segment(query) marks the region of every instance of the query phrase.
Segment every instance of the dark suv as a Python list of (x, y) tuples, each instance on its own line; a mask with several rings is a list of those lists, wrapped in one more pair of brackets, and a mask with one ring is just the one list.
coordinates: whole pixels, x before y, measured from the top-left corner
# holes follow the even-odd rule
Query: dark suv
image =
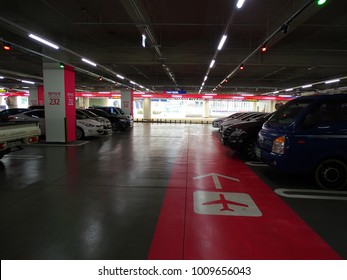
[(255, 148), (258, 134), (266, 120), (268, 120), (272, 114), (265, 114), (257, 118), (252, 121), (247, 122), (243, 122), (230, 126), (226, 128), (221, 137), (222, 144), (238, 152), (241, 158), (245, 160), (257, 160), (255, 152)]
[(98, 109), (102, 110), (108, 114), (110, 116), (115, 117), (119, 119), (122, 119), (126, 121), (125, 129), (130, 128), (133, 126), (133, 117), (129, 115), (126, 115), (122, 109), (118, 107), (108, 106), (93, 106), (88, 108), (93, 109)]
[(87, 110), (92, 112), (97, 115), (101, 117), (107, 118), (111, 123), (112, 127), (112, 131), (126, 130), (127, 129), (130, 127), (130, 122), (125, 118), (118, 116), (114, 114), (111, 114), (104, 110), (97, 108), (91, 107), (93, 108), (88, 108)]

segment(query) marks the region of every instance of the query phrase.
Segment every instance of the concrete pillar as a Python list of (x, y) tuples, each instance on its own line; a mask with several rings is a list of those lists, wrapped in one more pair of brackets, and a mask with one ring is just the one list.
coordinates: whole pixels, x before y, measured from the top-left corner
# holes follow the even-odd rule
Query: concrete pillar
[(151, 118), (151, 99), (149, 98), (144, 98), (144, 102), (143, 115), (143, 119), (150, 120)]
[(44, 105), (44, 87), (41, 85), (40, 85), (35, 88), (33, 88), (29, 89), (29, 97), (28, 102), (29, 106), (36, 105)]
[(66, 65), (62, 69), (59, 63), (43, 63), (44, 91), (45, 119), (46, 142), (56, 142), (67, 143), (76, 140), (76, 116), (75, 93), (75, 73), (74, 68)]
[(133, 116), (133, 91), (130, 89), (122, 89), (121, 92), (121, 107), (125, 114)]
[(204, 100), (203, 103), (203, 118), (208, 118), (209, 116), (210, 108), (209, 104), (209, 100)]
[(90, 104), (89, 106), (89, 101), (90, 99), (86, 97), (79, 97), (78, 100), (79, 101), (77, 105), (76, 103), (76, 108), (89, 108)]

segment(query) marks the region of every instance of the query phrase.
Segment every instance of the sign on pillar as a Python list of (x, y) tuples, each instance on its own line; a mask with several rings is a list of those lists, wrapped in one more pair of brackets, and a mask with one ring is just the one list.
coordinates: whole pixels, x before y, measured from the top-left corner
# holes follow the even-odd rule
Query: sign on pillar
[(76, 140), (76, 116), (75, 93), (75, 73), (73, 67), (67, 66), (60, 68), (60, 63), (43, 63), (44, 85), (44, 90), (45, 96), (44, 100), (45, 108), (45, 120), (46, 142), (54, 142), (67, 143)]

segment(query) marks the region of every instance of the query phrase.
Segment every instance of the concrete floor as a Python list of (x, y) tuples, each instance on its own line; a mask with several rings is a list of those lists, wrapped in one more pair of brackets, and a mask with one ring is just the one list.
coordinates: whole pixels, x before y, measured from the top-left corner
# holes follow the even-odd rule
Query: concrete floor
[[(61, 145), (45, 144), (25, 146), (23, 150), (8, 155), (0, 161), (0, 243), (0, 259), (224, 259), (340, 259), (339, 255), (314, 232), (232, 152), (221, 145), (215, 130), (208, 124), (165, 124), (135, 123), (133, 130), (92, 139), (72, 145)], [(241, 192), (240, 205), (226, 209), (202, 207), (213, 201), (234, 198), (236, 202)], [(203, 202), (210, 195), (209, 203)], [(197, 210), (198, 204), (203, 208)]]

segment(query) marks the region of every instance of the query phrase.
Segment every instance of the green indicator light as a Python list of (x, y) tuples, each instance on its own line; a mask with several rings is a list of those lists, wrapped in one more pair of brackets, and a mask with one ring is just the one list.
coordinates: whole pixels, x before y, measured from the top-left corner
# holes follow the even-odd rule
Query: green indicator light
[(60, 68), (64, 68), (64, 63), (60, 63)]
[(327, 0), (318, 0), (317, 3), (318, 5), (322, 5), (326, 3)]

